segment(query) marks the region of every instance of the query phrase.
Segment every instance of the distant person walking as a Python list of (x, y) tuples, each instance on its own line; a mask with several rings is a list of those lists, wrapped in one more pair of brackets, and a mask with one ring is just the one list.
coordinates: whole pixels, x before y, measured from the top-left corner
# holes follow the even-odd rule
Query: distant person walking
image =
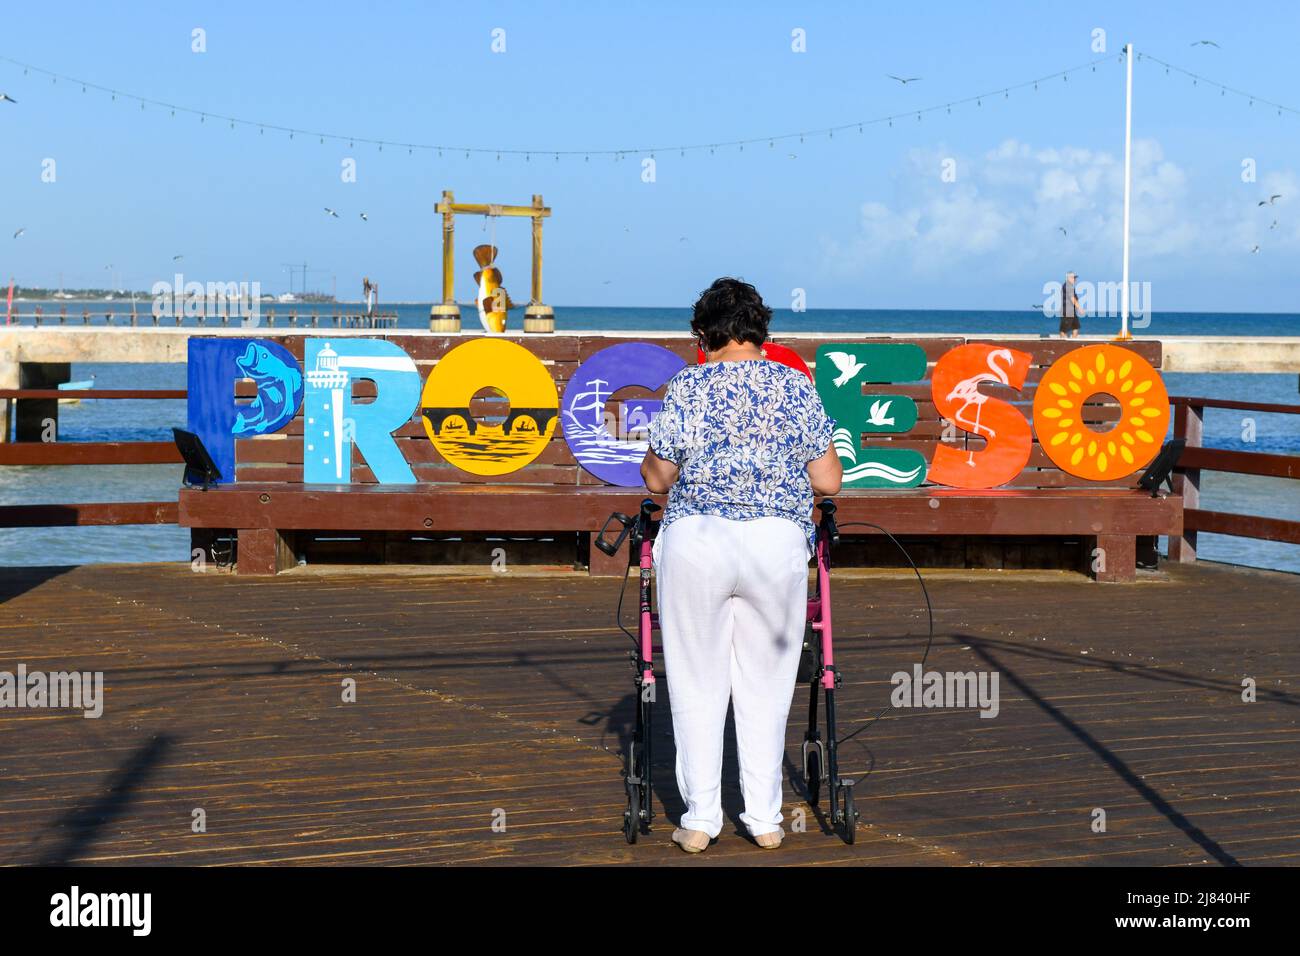
[(1062, 338), (1071, 337), (1078, 337), (1080, 326), (1079, 319), (1084, 313), (1077, 296), (1075, 288), (1077, 276), (1074, 272), (1068, 272), (1062, 287), (1061, 316), (1059, 330)]
[(365, 298), (366, 306), (366, 318), (372, 318), (374, 310), (377, 291), (377, 285), (371, 282), (368, 277), (363, 277), (363, 294)]

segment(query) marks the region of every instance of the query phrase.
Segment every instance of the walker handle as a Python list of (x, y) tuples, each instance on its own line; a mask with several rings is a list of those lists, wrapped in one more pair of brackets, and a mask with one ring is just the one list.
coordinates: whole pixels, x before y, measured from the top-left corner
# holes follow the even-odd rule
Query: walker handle
[(839, 533), (837, 524), (835, 519), (836, 505), (832, 499), (826, 498), (817, 505), (822, 513), (820, 524), (826, 532), (829, 544), (833, 546), (839, 544)]

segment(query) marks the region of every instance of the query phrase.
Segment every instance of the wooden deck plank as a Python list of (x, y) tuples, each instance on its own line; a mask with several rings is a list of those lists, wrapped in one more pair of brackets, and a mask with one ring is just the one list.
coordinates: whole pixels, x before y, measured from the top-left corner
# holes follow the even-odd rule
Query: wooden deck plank
[[(937, 632), (926, 670), (999, 672), (1001, 712), (990, 720), (970, 710), (897, 710), (843, 747), (842, 770), (857, 777), (863, 823), (853, 848), (822, 832), (815, 817), (777, 853), (761, 853), (736, 835), (739, 800), (732, 743), (727, 747), (723, 838), (703, 857), (687, 857), (666, 842), (681, 803), (674, 783), (667, 687), (659, 700), (655, 832), (633, 848), (622, 842), (620, 757), (633, 711), (626, 639), (612, 625), (616, 583), (577, 575), (540, 576), (296, 570), (270, 580), (191, 572), (187, 564), (11, 570), (0, 584), (0, 670), (103, 670), (106, 712), (99, 721), (60, 711), (0, 710), (0, 862), (159, 864), (512, 864), (1176, 865), (1300, 862), (1300, 656), (1291, 619), (1300, 603), (1300, 578), (1196, 564), (1100, 590), (1070, 574), (931, 575)], [(846, 571), (835, 582), (842, 733), (888, 703), (891, 675), (919, 661), (926, 629), (914, 578)], [(787, 754), (796, 761), (807, 699), (800, 687), (792, 712)], [(786, 815), (805, 807), (799, 769), (788, 764)], [(189, 832), (194, 807), (207, 811), (207, 833)], [(1258, 681), (1258, 702), (1240, 700), (1245, 675)], [(1107, 833), (1090, 830), (1095, 807), (1107, 810)], [(341, 702), (343, 679), (357, 680), (357, 702)], [(506, 832), (491, 829), (496, 810), (505, 810)]]

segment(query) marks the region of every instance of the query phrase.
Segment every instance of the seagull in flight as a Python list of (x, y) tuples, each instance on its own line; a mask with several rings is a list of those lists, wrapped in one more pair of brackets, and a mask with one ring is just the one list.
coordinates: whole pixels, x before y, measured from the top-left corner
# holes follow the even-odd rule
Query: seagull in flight
[(7, 93), (0, 92), (0, 102), (8, 102), (16, 104), (18, 102), (15, 100), (6, 94)]
[(1058, 227), (1058, 229), (1062, 234), (1063, 236), (1067, 236), (1068, 238), (1068, 233), (1066, 229), (1063, 227)]
[(1258, 202), (1257, 206), (1274, 205), (1277, 199), (1282, 198), (1282, 194), (1273, 194), (1266, 200), (1262, 200)]
[(1258, 253), (1261, 247), (1256, 243), (1251, 250), (1250, 250), (1252, 254)]
[(25, 232), (25, 227), (19, 227), (13, 235), (13, 239), (16, 239), (22, 236)]
[(866, 423), (877, 426), (887, 426), (895, 424), (895, 417), (886, 417), (892, 404), (892, 400), (881, 399), (873, 402), (870, 407), (870, 413)]
[(827, 357), (831, 360), (840, 374), (834, 380), (834, 384), (837, 388), (842, 386), (853, 378), (866, 366), (850, 353), (838, 351), (827, 352)]
[(182, 254), (172, 256), (172, 261), (181, 261), (184, 257), (183, 253)]
[(1216, 48), (1220, 48), (1220, 45), (1216, 42), (1212, 40), (1206, 40), (1193, 41), (1189, 46), (1195, 46), (1199, 45), (1206, 46), (1212, 46)]
[(1278, 225), (1279, 224), (1277, 220), (1273, 220), (1272, 224), (1269, 226), (1270, 230), (1276, 229)]
[(887, 74), (888, 77), (899, 82), (904, 85), (906, 85), (911, 82), (918, 81), (922, 79), (921, 77), (901, 77), (891, 74)]
[(324, 211), (330, 216), (335, 218), (339, 217), (337, 212), (332, 209), (328, 207), (324, 207)]
[(365, 212), (361, 212), (360, 214), (360, 218), (364, 221), (368, 221), (368, 217), (366, 213)]

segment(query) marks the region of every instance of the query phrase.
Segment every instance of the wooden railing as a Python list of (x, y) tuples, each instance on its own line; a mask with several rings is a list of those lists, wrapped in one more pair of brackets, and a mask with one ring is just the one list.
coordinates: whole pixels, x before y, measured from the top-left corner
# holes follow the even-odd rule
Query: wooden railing
[[(182, 458), (173, 442), (141, 441), (109, 442), (14, 441), (0, 443), (0, 466), (118, 465), (182, 464)], [(165, 501), (14, 505), (0, 506), (0, 528), (156, 524), (177, 524), (179, 506), (173, 501)], [(83, 390), (40, 389), (0, 389), (0, 402), (51, 401), (62, 399), (186, 399), (186, 390), (87, 389)]]
[(1203, 443), (1205, 409), (1213, 408), (1276, 414), (1300, 415), (1300, 406), (1173, 396), (1175, 437), (1187, 442), (1174, 475), (1174, 490), (1184, 497), (1184, 530), (1181, 536), (1170, 536), (1169, 559), (1185, 562), (1196, 561), (1197, 532), (1211, 533), (1300, 544), (1300, 521), (1207, 510), (1199, 508), (1202, 471), (1211, 471), (1254, 476), (1300, 479), (1300, 456), (1205, 448)]
[[(152, 312), (126, 312), (109, 309), (95, 310), (83, 307), (71, 314), (65, 304), (56, 312), (46, 312), (41, 306), (28, 313), (15, 312), (10, 315), (10, 327), (21, 326), (25, 320), (33, 327), (62, 326), (89, 326), (98, 324), (101, 316), (103, 326), (144, 328), (186, 326), (193, 327), (253, 327), (255, 323), (246, 323), (243, 314), (223, 311), (193, 316), (156, 317)], [(287, 328), (331, 328), (389, 329), (398, 327), (397, 312), (376, 312), (372, 314), (306, 305), (289, 308), (287, 318)], [(277, 316), (274, 308), (259, 309), (257, 327), (276, 327)]]

